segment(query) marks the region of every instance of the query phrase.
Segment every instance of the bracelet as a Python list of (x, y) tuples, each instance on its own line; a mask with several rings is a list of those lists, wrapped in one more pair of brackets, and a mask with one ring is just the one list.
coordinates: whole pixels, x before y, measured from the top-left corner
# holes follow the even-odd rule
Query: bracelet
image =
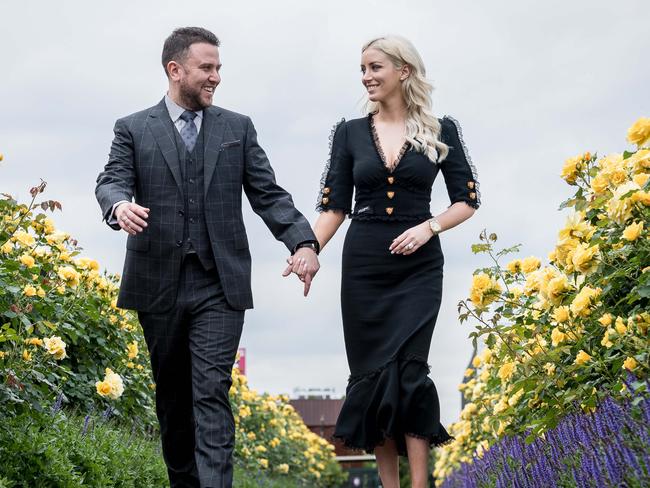
[(312, 249), (317, 255), (320, 253), (320, 246), (318, 242), (319, 241), (305, 241), (296, 245), (291, 255), (295, 254), (295, 253), (298, 249), (308, 247)]

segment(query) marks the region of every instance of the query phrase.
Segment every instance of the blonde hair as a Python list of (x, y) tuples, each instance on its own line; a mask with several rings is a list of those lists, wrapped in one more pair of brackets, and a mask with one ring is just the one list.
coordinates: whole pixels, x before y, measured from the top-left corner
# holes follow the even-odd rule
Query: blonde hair
[[(403, 37), (391, 35), (374, 39), (366, 43), (362, 49), (362, 53), (371, 48), (381, 51), (389, 58), (395, 68), (399, 70), (405, 65), (410, 66), (410, 74), (402, 83), (402, 93), (407, 106), (406, 133), (406, 138), (416, 151), (423, 153), (433, 162), (441, 162), (447, 155), (450, 148), (440, 140), (441, 124), (431, 111), (431, 93), (434, 87), (426, 78), (426, 73), (423, 61), (412, 43)], [(366, 114), (378, 112), (379, 104), (366, 98), (364, 109)]]

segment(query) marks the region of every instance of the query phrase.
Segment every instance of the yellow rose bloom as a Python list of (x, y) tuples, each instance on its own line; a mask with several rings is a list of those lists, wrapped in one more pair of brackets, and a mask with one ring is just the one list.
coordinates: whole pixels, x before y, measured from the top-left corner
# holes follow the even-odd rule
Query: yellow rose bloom
[(19, 257), (20, 262), (28, 268), (32, 268), (35, 264), (35, 260), (32, 256), (27, 254), (24, 254)]
[(619, 169), (614, 171), (609, 175), (609, 180), (614, 186), (618, 186), (624, 183), (628, 178), (628, 176), (627, 172), (623, 169)]
[(36, 337), (32, 338), (28, 338), (24, 340), (24, 343), (30, 345), (38, 346), (42, 346), (43, 345), (43, 341), (39, 338), (34, 338)]
[(632, 201), (640, 203), (646, 206), (650, 206), (650, 192), (643, 191), (639, 191), (632, 195)]
[(114, 400), (118, 398), (122, 395), (124, 390), (122, 378), (117, 374), (113, 372), (110, 368), (106, 368), (104, 380), (96, 382), (96, 386), (97, 392), (100, 396), (107, 397)]
[(65, 286), (61, 285), (56, 288), (57, 293), (61, 295), (65, 294)]
[(555, 374), (556, 369), (556, 365), (553, 363), (549, 363), (551, 362), (544, 364), (544, 369), (547, 374), (547, 375), (552, 376)]
[(4, 358), (6, 355), (7, 354), (3, 351), (0, 351), (0, 359), (4, 359)]
[(507, 264), (506, 267), (507, 270), (512, 273), (517, 273), (521, 271), (521, 260), (519, 259), (514, 259)]
[(593, 192), (597, 194), (602, 193), (608, 188), (608, 180), (602, 173), (598, 173), (591, 181), (590, 185)]
[(264, 469), (268, 468), (269, 464), (268, 460), (264, 458), (260, 458), (259, 460), (258, 458), (258, 462)]
[(608, 328), (605, 332), (601, 341), (601, 345), (607, 348), (611, 348), (614, 345), (610, 338), (610, 333), (611, 335), (612, 330)]
[(100, 267), (98, 262), (92, 259), (85, 257), (79, 257), (75, 262), (75, 264), (79, 267), (83, 269), (87, 269), (91, 270), (98, 271)]
[(571, 261), (574, 269), (582, 273), (586, 273), (595, 269), (598, 263), (599, 249), (599, 245), (590, 246), (585, 243), (580, 243), (574, 250)]
[(516, 364), (513, 362), (507, 362), (502, 365), (499, 370), (498, 373), (499, 378), (504, 382), (510, 379), (514, 373), (516, 369)]
[(617, 318), (615, 322), (615, 330), (616, 330), (618, 334), (623, 335), (627, 332), (627, 328), (622, 318), (623, 317), (617, 317)]
[(634, 199), (636, 194), (632, 194), (632, 198), (625, 197), (625, 195), (632, 191), (641, 189), (634, 181), (628, 181), (614, 190), (612, 197), (607, 204), (607, 213), (609, 218), (615, 222), (622, 225), (631, 218), (632, 214)]
[(602, 316), (601, 317), (598, 321), (600, 324), (606, 327), (610, 325), (611, 325), (613, 318), (611, 314), (607, 313)]
[[(549, 280), (544, 290), (548, 298), (552, 303), (556, 304), (560, 302), (562, 298), (562, 295), (571, 289), (571, 286), (566, 275), (562, 274)], [(567, 316), (565, 320), (568, 319), (568, 308), (564, 307), (567, 312)]]
[(623, 367), (629, 371), (633, 371), (637, 366), (638, 364), (634, 357), (627, 357), (623, 364)]
[(524, 389), (522, 388), (521, 388), (514, 394), (508, 399), (508, 405), (512, 407), (513, 407), (517, 404), (521, 397), (524, 393)]
[(557, 327), (552, 330), (551, 334), (552, 344), (555, 347), (562, 343), (566, 340), (566, 334), (562, 332)]
[(575, 364), (579, 365), (583, 365), (590, 361), (593, 357), (591, 356), (583, 350), (580, 350), (576, 356), (575, 363)]
[(136, 366), (135, 365), (132, 361), (130, 361), (126, 363), (126, 367), (132, 369)]
[(623, 232), (622, 237), (629, 241), (633, 241), (637, 239), (641, 234), (644, 226), (644, 221), (639, 221), (641, 222), (631, 224), (626, 227)]
[(30, 362), (32, 359), (32, 353), (25, 349), (22, 354), (22, 359), (27, 362)]
[(48, 353), (52, 355), (58, 360), (62, 359), (66, 357), (66, 345), (64, 341), (58, 336), (52, 336), (52, 337), (44, 339), (44, 346)]
[(30, 234), (22, 230), (18, 230), (20, 231), (16, 231), (12, 237), (12, 240), (18, 243), (24, 247), (30, 247), (34, 245), (35, 241), (34, 237)]
[(253, 432), (248, 432), (247, 437), (250, 440), (255, 440), (256, 438), (256, 434)]
[(498, 401), (494, 407), (494, 414), (498, 414), (504, 411), (508, 408), (508, 405), (507, 398), (504, 397)]
[(646, 183), (650, 177), (650, 174), (646, 173), (640, 173), (633, 176), (633, 182), (637, 184), (641, 188), (645, 186)]
[(561, 172), (561, 176), (566, 182), (570, 184), (574, 184), (578, 177), (579, 173), (583, 166), (582, 163), (582, 156), (575, 156), (577, 157), (570, 158), (566, 160), (563, 167)]
[(285, 463), (281, 463), (283, 464), (279, 464), (276, 468), (277, 471), (283, 474), (284, 474), (288, 473), (289, 469), (289, 465)]
[(569, 320), (570, 316), (570, 311), (568, 306), (558, 306), (554, 311), (552, 315), (554, 320), (558, 323), (563, 323)]
[(472, 360), (472, 365), (476, 368), (480, 367), (481, 363), (481, 359), (479, 356), (475, 356)]
[(48, 244), (53, 245), (60, 244), (67, 240), (70, 236), (68, 233), (61, 231), (56, 231), (51, 234), (46, 235), (46, 240)]
[(127, 348), (128, 358), (133, 359), (137, 357), (139, 352), (137, 340), (127, 345)]
[(69, 266), (63, 266), (58, 269), (58, 276), (63, 280), (64, 280), (67, 286), (75, 287), (79, 284), (80, 280), (80, 275), (73, 267)]
[(99, 381), (95, 383), (96, 389), (96, 390), (99, 395), (103, 397), (108, 397), (111, 393), (112, 389), (110, 384), (104, 381)]
[(521, 260), (521, 267), (524, 273), (529, 273), (536, 270), (541, 266), (541, 262), (538, 258), (534, 256), (530, 256)]
[(28, 297), (32, 297), (36, 295), (37, 293), (37, 291), (35, 287), (31, 285), (26, 285), (23, 289), (23, 294)]
[(262, 445), (259, 445), (254, 448), (254, 451), (259, 453), (268, 451), (267, 450), (266, 447)]
[(592, 288), (589, 286), (584, 286), (579, 292), (573, 300), (570, 306), (570, 310), (574, 316), (581, 316), (585, 317), (591, 315), (591, 306), (601, 293), (600, 288)]
[(9, 241), (5, 242), (0, 249), (3, 253), (8, 254), (12, 252), (14, 248), (13, 243)]
[(483, 363), (489, 363), (492, 357), (493, 353), (491, 349), (489, 348), (485, 348), (479, 355), (480, 358)]
[(484, 273), (480, 273), (472, 276), (472, 285), (470, 291), (470, 299), (475, 306), (480, 307), (485, 307), (496, 300), (501, 292), (502, 289), (499, 283), (488, 275)]
[(641, 117), (628, 129), (627, 136), (627, 141), (640, 147), (647, 146), (650, 142), (650, 118), (645, 117)]

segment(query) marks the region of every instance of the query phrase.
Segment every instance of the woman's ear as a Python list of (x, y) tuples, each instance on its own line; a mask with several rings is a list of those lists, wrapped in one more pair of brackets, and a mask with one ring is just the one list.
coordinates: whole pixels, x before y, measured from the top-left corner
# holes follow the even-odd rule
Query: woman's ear
[(403, 81), (407, 79), (410, 76), (411, 72), (411, 68), (408, 64), (404, 64), (404, 65), (401, 69), (400, 80)]

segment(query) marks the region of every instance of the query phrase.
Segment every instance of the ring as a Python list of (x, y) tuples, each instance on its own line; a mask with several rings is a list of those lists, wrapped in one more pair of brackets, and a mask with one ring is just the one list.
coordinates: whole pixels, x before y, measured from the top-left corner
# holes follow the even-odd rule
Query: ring
[(413, 249), (414, 245), (412, 242), (410, 243), (405, 247), (409, 250)]

